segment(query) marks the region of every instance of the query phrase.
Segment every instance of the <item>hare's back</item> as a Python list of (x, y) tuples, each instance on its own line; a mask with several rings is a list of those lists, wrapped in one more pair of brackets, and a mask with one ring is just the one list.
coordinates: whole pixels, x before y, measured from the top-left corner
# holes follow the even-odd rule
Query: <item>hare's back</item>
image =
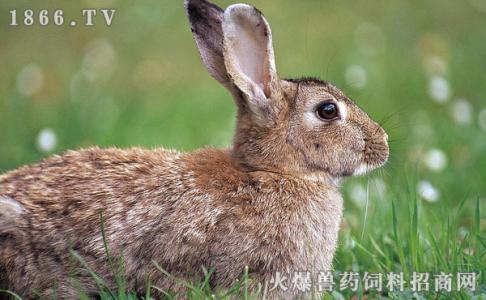
[(34, 211), (39, 214), (50, 213), (70, 214), (75, 210), (89, 211), (113, 208), (122, 204), (128, 205), (132, 202), (147, 199), (150, 195), (150, 191), (154, 191), (165, 182), (171, 181), (171, 174), (176, 174), (178, 166), (176, 161), (180, 154), (176, 152), (162, 149), (148, 150), (138, 148), (126, 149), (109, 148), (111, 149), (90, 148), (77, 151), (69, 151), (61, 155), (55, 155), (45, 159), (36, 164), (23, 167), (0, 176), (0, 195), (6, 204), (16, 202), (22, 209)]

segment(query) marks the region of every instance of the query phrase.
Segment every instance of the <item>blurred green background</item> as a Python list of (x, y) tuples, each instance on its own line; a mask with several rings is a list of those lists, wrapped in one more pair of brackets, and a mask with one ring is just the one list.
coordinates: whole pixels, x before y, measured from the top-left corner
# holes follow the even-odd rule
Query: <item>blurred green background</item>
[[(477, 202), (485, 212), (486, 185), (486, 0), (376, 1), (329, 1), (253, 0), (252, 4), (264, 12), (272, 28), (278, 72), (283, 77), (318, 76), (337, 85), (376, 120), (381, 122), (390, 135), (391, 159), (385, 168), (367, 177), (348, 180), (345, 185), (346, 212), (341, 249), (353, 248), (355, 239), (366, 244), (368, 235), (385, 245), (391, 219), (391, 200), (396, 200), (399, 219), (404, 213), (411, 197), (417, 198), (421, 209), (420, 222), (431, 226), (444, 224), (462, 200), (467, 200), (458, 217), (457, 236), (464, 236), (471, 230)], [(234, 125), (235, 109), (229, 94), (206, 73), (192, 38), (181, 1), (169, 0), (123, 1), (94, 1), (0, 1), (0, 171), (4, 172), (27, 163), (32, 163), (50, 154), (93, 145), (127, 147), (133, 146), (162, 147), (190, 150), (207, 145), (230, 146)], [(81, 8), (117, 8), (113, 23), (109, 28), (98, 14), (93, 27), (77, 26), (9, 26), (10, 10), (17, 9), (18, 23), (22, 23), (22, 11), (28, 9), (63, 9), (66, 20), (82, 21)], [(345, 270), (355, 265), (343, 254), (337, 258), (337, 266)], [(486, 232), (486, 219), (482, 216), (478, 226), (481, 232)], [(235, 1), (217, 0), (217, 4), (225, 8)], [(356, 258), (366, 266), (366, 253)], [(400, 226), (409, 226), (404, 216)]]

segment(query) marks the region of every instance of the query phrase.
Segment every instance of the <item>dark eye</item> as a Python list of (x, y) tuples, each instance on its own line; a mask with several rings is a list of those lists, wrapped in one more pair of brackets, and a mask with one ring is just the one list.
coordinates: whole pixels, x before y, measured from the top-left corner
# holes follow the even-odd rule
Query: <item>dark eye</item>
[(331, 102), (325, 102), (327, 103), (323, 103), (318, 106), (316, 112), (319, 118), (326, 120), (330, 120), (334, 119), (338, 117), (338, 110), (337, 105)]

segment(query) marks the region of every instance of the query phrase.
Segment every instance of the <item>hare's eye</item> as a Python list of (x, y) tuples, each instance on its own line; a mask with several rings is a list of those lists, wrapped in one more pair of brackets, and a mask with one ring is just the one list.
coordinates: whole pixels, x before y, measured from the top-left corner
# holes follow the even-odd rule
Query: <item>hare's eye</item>
[(337, 105), (331, 102), (327, 102), (320, 104), (317, 108), (316, 113), (319, 118), (325, 120), (332, 120), (338, 118), (338, 109)]

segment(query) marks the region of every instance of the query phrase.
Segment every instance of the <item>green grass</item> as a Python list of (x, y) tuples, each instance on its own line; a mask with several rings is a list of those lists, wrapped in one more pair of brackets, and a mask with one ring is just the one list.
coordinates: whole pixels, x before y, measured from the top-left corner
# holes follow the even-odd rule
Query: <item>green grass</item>
[[(405, 290), (401, 292), (391, 292), (386, 290), (381, 293), (374, 291), (366, 293), (361, 285), (357, 293), (335, 291), (331, 294), (323, 294), (322, 299), (342, 297), (346, 299), (356, 296), (360, 299), (378, 298), (399, 299), (412, 299), (412, 297), (428, 299), (484, 299), (486, 295), (485, 259), (486, 255), (486, 234), (480, 232), (480, 224), (481, 216), (478, 199), (472, 204), (477, 208), (470, 232), (461, 237), (457, 234), (461, 214), (468, 203), (466, 199), (460, 202), (445, 222), (439, 222), (434, 218), (427, 218), (422, 211), (426, 209), (419, 204), (416, 195), (412, 194), (404, 195), (406, 199), (414, 199), (405, 205), (401, 205), (395, 202), (403, 199), (399, 197), (391, 202), (391, 213), (384, 219), (369, 220), (371, 225), (376, 226), (380, 224), (383, 229), (380, 235), (374, 237), (370, 234), (363, 238), (358, 238), (358, 233), (350, 232), (346, 238), (355, 240), (355, 247), (341, 247), (337, 254), (335, 270), (336, 274), (352, 270), (356, 272), (377, 272), (381, 273), (398, 272), (403, 272), (405, 281), (410, 282), (412, 272), (449, 273), (454, 274), (458, 272), (474, 272), (478, 273), (477, 284), (477, 291), (473, 293), (469, 291), (454, 292), (454, 283), (452, 293), (431, 291), (427, 293), (418, 293), (414, 295), (409, 284), (405, 284)], [(245, 270), (242, 280), (231, 289), (217, 292), (210, 289), (208, 283), (210, 272), (206, 272), (206, 279), (198, 286), (186, 283), (189, 299), (213, 298), (224, 299), (232, 295), (238, 295), (245, 299), (255, 299), (259, 294), (252, 294), (248, 292), (248, 270)], [(105, 293), (107, 299), (123, 299), (128, 295), (122, 294), (118, 292)], [(172, 277), (155, 262), (160, 272)], [(123, 281), (117, 281), (120, 289), (124, 291)], [(340, 277), (336, 275), (335, 282), (339, 283)], [(399, 215), (397, 211), (406, 211)], [(168, 298), (174, 297), (168, 293)]]
[[(486, 241), (486, 126), (480, 117), (486, 118), (486, 71), (486, 13), (481, 1), (467, 0), (407, 2), (387, 1), (324, 1), (256, 0), (251, 2), (264, 12), (272, 27), (278, 70), (282, 77), (316, 75), (335, 83), (386, 129), (390, 136), (391, 158), (387, 166), (367, 177), (349, 179), (344, 185), (345, 213), (335, 264), (335, 271), (404, 272), (406, 281), (413, 272), (441, 272), (480, 271), (476, 295), (433, 293), (420, 295), (429, 299), (480, 299), (485, 297)], [(180, 1), (154, 0), (133, 3), (129, 1), (86, 1), (68, 5), (60, 0), (44, 3), (21, 0), (14, 3), (0, 1), (0, 65), (0, 173), (28, 163), (32, 163), (50, 154), (92, 145), (125, 147), (134, 146), (174, 148), (187, 151), (208, 145), (220, 147), (230, 145), (234, 124), (235, 108), (227, 92), (208, 76), (199, 59)], [(8, 27), (9, 9), (64, 8), (66, 16), (76, 16), (82, 7), (117, 7), (117, 12), (112, 27)], [(41, 88), (30, 95), (21, 87), (21, 74), (30, 67), (41, 69)], [(435, 77), (443, 78), (449, 84), (449, 95), (444, 103), (433, 101), (428, 88)], [(50, 152), (40, 151), (37, 143), (38, 133), (50, 127), (57, 136), (56, 148)], [(127, 292), (121, 277), (117, 277), (118, 291), (108, 291), (100, 287), (102, 299), (129, 299), (136, 296)], [(447, 158), (447, 163), (437, 170), (430, 167), (428, 154), (431, 149), (439, 149)], [(366, 73), (366, 85), (356, 86), (356, 78), (345, 78), (352, 65), (361, 67)], [(418, 184), (429, 182), (438, 193), (436, 201), (431, 202), (418, 191)], [(210, 297), (215, 292), (221, 298), (225, 292), (212, 291), (203, 283), (192, 290), (192, 298)], [(464, 123), (453, 116), (464, 107), (465, 102), (470, 115)], [(386, 297), (358, 289), (357, 299)], [(410, 299), (414, 295), (408, 290), (403, 293), (385, 296), (394, 299)], [(94, 68), (88, 61), (98, 59), (88, 53), (98, 53), (102, 70)], [(349, 299), (352, 293), (337, 291), (332, 297)], [(119, 262), (113, 257), (114, 272), (118, 274)], [(225, 6), (235, 1), (221, 0), (218, 4)], [(90, 81), (90, 74), (98, 77)]]
[[(453, 283), (453, 293), (435, 291), (416, 293), (412, 292), (409, 284), (405, 283), (405, 290), (401, 292), (391, 292), (386, 289), (381, 293), (374, 291), (365, 292), (361, 285), (357, 292), (335, 290), (332, 294), (323, 294), (321, 299), (348, 299), (354, 296), (363, 299), (484, 299), (486, 295), (485, 259), (486, 255), (486, 235), (480, 231), (481, 216), (479, 198), (473, 204), (476, 210), (470, 233), (458, 237), (459, 220), (468, 204), (466, 199), (462, 200), (452, 212), (446, 222), (438, 222), (433, 213), (424, 214), (426, 208), (417, 201), (417, 197), (413, 193), (400, 196), (390, 202), (392, 212), (383, 219), (378, 218), (368, 220), (368, 226), (381, 226), (380, 234), (374, 236), (370, 233), (361, 238), (359, 232), (350, 231), (343, 234), (342, 239), (355, 241), (351, 244), (344, 243), (337, 252), (335, 271), (335, 282), (339, 286), (339, 273), (350, 271), (361, 273), (366, 272), (377, 272), (385, 274), (391, 272), (403, 272), (405, 281), (410, 282), (412, 272), (448, 273), (467, 272), (474, 272), (478, 274), (476, 292), (456, 291)], [(151, 292), (155, 290), (163, 292), (167, 299), (176, 299), (181, 296), (152, 285), (148, 281), (146, 295), (138, 295), (127, 290), (122, 260), (111, 256), (102, 225), (101, 232), (107, 255), (106, 261), (116, 281), (117, 290), (110, 290), (104, 279), (99, 277), (79, 254), (71, 249), (71, 254), (80, 264), (81, 268), (88, 272), (99, 288), (101, 299), (150, 299)], [(248, 283), (251, 279), (246, 268), (242, 279), (229, 289), (212, 290), (209, 286), (210, 271), (206, 271), (205, 279), (198, 284), (181, 281), (165, 271), (155, 260), (153, 263), (159, 271), (175, 281), (183, 284), (187, 289), (185, 296), (189, 299), (227, 299), (235, 295), (244, 299), (256, 299), (260, 293), (254, 294), (248, 290)], [(89, 299), (80, 286), (80, 299)], [(413, 199), (409, 203), (398, 204), (403, 199)], [(12, 293), (17, 300), (22, 298)]]

